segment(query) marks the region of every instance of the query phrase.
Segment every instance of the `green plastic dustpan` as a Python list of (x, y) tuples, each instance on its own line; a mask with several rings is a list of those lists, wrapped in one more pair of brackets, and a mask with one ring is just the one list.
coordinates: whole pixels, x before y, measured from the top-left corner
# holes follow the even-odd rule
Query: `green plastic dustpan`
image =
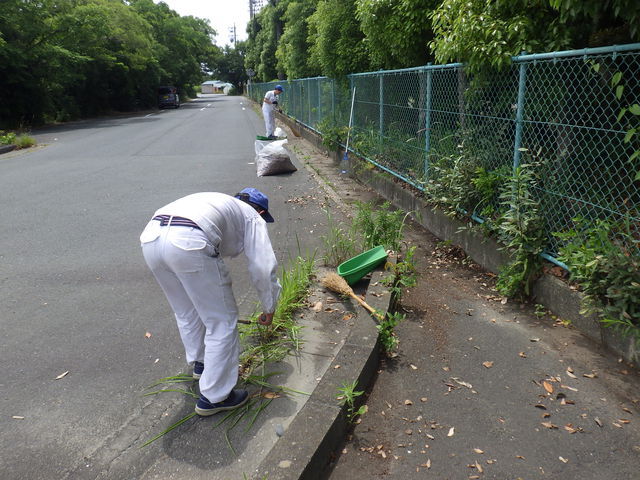
[(339, 265), (337, 270), (339, 275), (344, 278), (349, 285), (353, 285), (387, 259), (387, 253), (383, 246), (377, 246), (346, 261)]

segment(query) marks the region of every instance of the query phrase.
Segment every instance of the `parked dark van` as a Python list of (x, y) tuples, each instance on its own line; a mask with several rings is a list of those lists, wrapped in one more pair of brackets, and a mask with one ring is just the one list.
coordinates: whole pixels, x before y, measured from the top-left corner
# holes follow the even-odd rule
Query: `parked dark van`
[(173, 86), (162, 86), (158, 88), (158, 105), (160, 109), (168, 107), (178, 108), (180, 105), (179, 94), (178, 96), (177, 88)]

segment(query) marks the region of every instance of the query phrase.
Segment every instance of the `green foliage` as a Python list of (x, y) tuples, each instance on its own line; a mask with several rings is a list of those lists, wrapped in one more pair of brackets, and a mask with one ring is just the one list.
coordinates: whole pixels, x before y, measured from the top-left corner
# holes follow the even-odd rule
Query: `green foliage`
[(382, 281), (389, 286), (392, 296), (398, 300), (402, 297), (403, 291), (406, 289), (415, 287), (417, 283), (417, 271), (414, 257), (416, 249), (416, 246), (411, 246), (405, 251), (395, 264), (391, 263), (392, 267), (392, 273)]
[(34, 138), (28, 135), (24, 134), (19, 134), (15, 139), (13, 143), (20, 149), (24, 148), (28, 148), (33, 146), (37, 143), (36, 142)]
[(571, 279), (578, 283), (584, 294), (583, 313), (594, 313), (598, 315), (605, 326), (613, 328), (628, 336), (633, 335), (640, 342), (640, 257), (638, 253), (639, 241), (635, 240), (632, 247), (625, 246), (632, 237), (629, 230), (631, 224), (629, 219), (622, 223), (605, 220), (599, 220), (594, 224), (579, 218), (575, 220), (575, 228), (566, 232), (555, 234), (566, 243), (560, 249), (558, 258), (570, 267)]
[[(271, 327), (263, 327), (256, 322), (259, 312), (253, 314), (251, 324), (241, 326), (241, 337), (243, 348), (240, 361), (243, 379), (247, 377), (258, 368), (268, 363), (278, 361), (286, 357), (290, 351), (299, 349), (300, 343), (299, 334), (300, 328), (293, 317), (294, 312), (303, 306), (303, 302), (308, 290), (314, 269), (314, 256), (303, 257), (299, 256), (291, 261), (287, 269), (282, 270), (280, 278), (282, 289)], [(257, 343), (252, 341), (255, 337), (259, 339)]]
[(7, 145), (9, 145), (14, 143), (16, 138), (17, 137), (15, 133), (11, 132), (9, 132), (5, 133), (4, 131), (0, 131), (0, 144)]
[(202, 65), (212, 65), (217, 49), (211, 42), (213, 31), (206, 21), (190, 17), (181, 17), (162, 3), (155, 4), (152, 0), (133, 0), (126, 2), (107, 0), (58, 1), (52, 0), (33, 1), (4, 0), (0, 13), (0, 90), (8, 93), (0, 106), (0, 121), (6, 127), (36, 124), (49, 121), (59, 121), (116, 110), (124, 111), (156, 106), (156, 88), (163, 83), (171, 83), (187, 94), (202, 80)]
[(398, 251), (400, 250), (405, 220), (408, 214), (400, 210), (391, 210), (391, 205), (388, 201), (377, 207), (369, 203), (356, 202), (357, 212), (353, 222), (353, 227), (363, 239), (363, 250), (367, 250), (382, 244), (388, 250)]
[(291, 79), (318, 76), (320, 72), (319, 68), (311, 63), (308, 52), (310, 48), (307, 18), (315, 11), (317, 0), (312, 1), (290, 1), (283, 16), (284, 30), (279, 40), (276, 55), (278, 62), (278, 69), (284, 73), (286, 77)]
[(498, 276), (496, 287), (501, 294), (510, 297), (530, 296), (532, 283), (540, 271), (541, 262), (539, 256), (542, 252), (545, 244), (544, 222), (542, 216), (536, 194), (540, 186), (539, 170), (533, 163), (520, 165), (505, 183), (504, 189), (500, 195), (500, 202), (506, 210), (498, 222), (498, 235), (505, 249), (511, 253), (513, 260), (501, 269)]
[(406, 316), (397, 312), (388, 312), (384, 320), (381, 321), (376, 327), (378, 330), (382, 349), (385, 354), (392, 355), (397, 348), (399, 343), (395, 330), (396, 326), (403, 320), (407, 317)]
[(569, 34), (558, 26), (558, 14), (551, 8), (546, 0), (444, 0), (431, 16), (434, 32), (434, 39), (430, 45), (438, 62), (466, 62), (472, 71), (477, 71), (487, 65), (502, 68), (510, 64), (511, 57), (525, 51), (543, 51), (560, 49), (570, 44)]
[[(592, 29), (588, 32), (596, 39), (604, 35), (608, 31), (623, 37), (616, 41), (607, 41), (599, 44), (626, 43), (631, 39), (640, 40), (640, 4), (635, 0), (549, 0), (549, 4), (560, 12), (562, 23), (590, 24)], [(630, 36), (625, 38), (626, 30)]]
[[(640, 103), (628, 104), (622, 108), (618, 115), (618, 120), (626, 130), (624, 139), (624, 143), (630, 145), (632, 152), (629, 157), (628, 162), (636, 171), (634, 181), (640, 181)], [(611, 87), (615, 89), (616, 99), (621, 100), (626, 97), (625, 91), (626, 86), (623, 80), (623, 73), (619, 71), (611, 77)], [(594, 64), (593, 69), (599, 71), (599, 64)]]
[(356, 245), (356, 238), (354, 235), (353, 228), (349, 230), (345, 229), (344, 226), (336, 224), (329, 210), (326, 211), (327, 217), (328, 233), (322, 237), (324, 246), (323, 261), (324, 265), (337, 267), (338, 265), (351, 258), (357, 253)]
[(245, 62), (245, 66), (254, 70), (256, 74), (256, 80), (266, 82), (279, 78), (277, 64), (276, 51), (278, 42), (278, 38), (282, 32), (282, 18), (286, 1), (275, 6), (268, 4), (263, 7), (258, 14), (249, 23), (247, 29), (249, 35), (248, 40)]
[(432, 60), (428, 46), (433, 37), (429, 19), (430, 13), (440, 4), (439, 0), (356, 0), (356, 13), (362, 29), (373, 68), (395, 69), (423, 65)]
[(311, 63), (319, 66), (322, 73), (332, 78), (339, 78), (351, 73), (367, 71), (370, 66), (364, 40), (364, 35), (356, 18), (356, 8), (353, 0), (319, 0), (316, 10), (308, 19)]
[(328, 118), (324, 118), (318, 123), (317, 127), (322, 135), (322, 145), (329, 151), (336, 151), (339, 147), (345, 143), (348, 131), (348, 126), (338, 125)]
[(357, 391), (357, 379), (350, 383), (343, 383), (341, 388), (338, 388), (338, 394), (336, 398), (341, 401), (347, 408), (347, 418), (350, 423), (353, 423), (357, 417), (366, 413), (367, 409), (366, 405), (363, 405), (356, 409), (355, 405), (357, 398), (364, 394), (364, 391)]

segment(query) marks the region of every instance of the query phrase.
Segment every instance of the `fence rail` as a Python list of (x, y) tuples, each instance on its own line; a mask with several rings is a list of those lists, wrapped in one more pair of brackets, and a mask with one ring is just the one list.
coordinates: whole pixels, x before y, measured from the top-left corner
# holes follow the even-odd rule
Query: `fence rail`
[[(321, 134), (348, 124), (352, 91), (356, 91), (350, 150), (429, 195), (438, 183), (450, 179), (452, 172), (461, 176), (473, 174), (495, 184), (505, 180), (521, 165), (533, 169), (540, 180), (531, 192), (541, 207), (547, 241), (546, 256), (553, 260), (562, 244), (558, 232), (577, 231), (589, 236), (597, 227), (619, 233), (626, 249), (637, 255), (640, 236), (640, 182), (635, 179), (640, 167), (640, 73), (640, 44), (517, 56), (508, 70), (470, 75), (462, 64), (432, 65), (408, 69), (352, 74), (343, 82), (323, 77), (278, 82), (286, 86), (279, 103), (288, 115)], [(479, 192), (460, 207), (480, 221), (498, 214), (500, 208), (499, 197), (484, 195), (479, 185)], [(252, 84), (249, 94), (257, 103), (276, 83)]]

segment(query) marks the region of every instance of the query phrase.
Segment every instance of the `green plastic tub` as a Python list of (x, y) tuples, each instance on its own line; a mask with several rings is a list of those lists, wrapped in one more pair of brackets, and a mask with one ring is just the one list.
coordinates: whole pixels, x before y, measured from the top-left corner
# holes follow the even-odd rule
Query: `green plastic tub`
[(337, 270), (339, 275), (344, 278), (349, 285), (353, 285), (357, 282), (387, 259), (387, 253), (383, 246), (377, 246), (346, 261), (339, 265)]

